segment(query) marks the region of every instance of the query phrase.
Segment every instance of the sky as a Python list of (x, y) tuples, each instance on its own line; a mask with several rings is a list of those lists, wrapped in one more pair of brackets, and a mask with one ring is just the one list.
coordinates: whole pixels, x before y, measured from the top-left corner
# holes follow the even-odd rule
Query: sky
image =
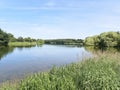
[(0, 28), (5, 31), (9, 33), (11, 33), (16, 37), (22, 36), (23, 37), (28, 37), (44, 39), (49, 39), (68, 38), (83, 39), (88, 36), (97, 35), (103, 32), (112, 31), (119, 31), (120, 29), (120, 0), (0, 0)]

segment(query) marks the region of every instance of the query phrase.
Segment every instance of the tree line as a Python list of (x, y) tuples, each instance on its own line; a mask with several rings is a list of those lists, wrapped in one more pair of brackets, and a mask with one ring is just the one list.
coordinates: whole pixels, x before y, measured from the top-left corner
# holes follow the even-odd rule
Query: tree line
[(6, 45), (4, 46), (8, 45), (9, 39), (9, 38), (8, 34), (0, 29), (0, 45)]
[(92, 37), (87, 37), (84, 41), (84, 45), (90, 46), (94, 46), (105, 47), (117, 47), (115, 46), (119, 47), (120, 45), (120, 32), (116, 32), (110, 31), (111, 32), (106, 32), (99, 34), (101, 35), (90, 36)]
[(9, 42), (35, 42), (41, 44), (45, 43), (46, 44), (53, 44), (58, 45), (56, 44), (61, 45), (80, 45), (91, 46), (106, 47), (120, 47), (120, 32), (113, 32), (113, 31), (101, 33), (100, 35), (90, 36), (92, 37), (86, 37), (84, 40), (80, 39), (50, 39), (48, 40), (36, 39), (28, 37), (22, 38), (24, 37), (19, 36), (21, 37), (15, 38), (13, 34), (4, 32), (1, 28), (0, 30), (0, 46), (2, 45), (7, 46)]
[(19, 36), (21, 37), (15, 38), (13, 34), (4, 32), (1, 28), (0, 30), (0, 46), (7, 46), (9, 42), (35, 42), (39, 44), (43, 44), (45, 42), (41, 39), (36, 39), (28, 37), (22, 38), (24, 37)]
[(45, 44), (49, 44), (60, 45), (83, 45), (83, 40), (81, 39), (54, 39), (50, 40), (45, 40)]

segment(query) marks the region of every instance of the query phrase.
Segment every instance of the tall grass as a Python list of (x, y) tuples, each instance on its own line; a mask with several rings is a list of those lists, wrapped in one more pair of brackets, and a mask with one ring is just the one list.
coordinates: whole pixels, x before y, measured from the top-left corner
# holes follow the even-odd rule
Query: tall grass
[(9, 42), (9, 44), (7, 45), (11, 46), (20, 47), (25, 46), (23, 47), (31, 46), (35, 46), (36, 44), (36, 42)]
[(18, 86), (18, 84), (19, 84), (17, 80), (13, 81), (15, 80), (11, 81), (7, 81), (3, 83), (0, 84), (0, 90), (17, 90)]
[[(120, 90), (120, 57), (117, 55), (120, 55), (120, 54), (116, 53), (117, 54), (111, 54), (106, 53), (102, 54), (97, 54), (99, 55), (90, 59), (84, 60), (81, 62), (76, 63), (72, 63), (68, 65), (59, 67), (54, 67), (48, 72), (37, 73), (33, 75), (29, 76), (28, 77), (24, 79), (19, 82), (16, 88), (16, 90)], [(1, 90), (8, 90), (6, 89), (0, 89)]]

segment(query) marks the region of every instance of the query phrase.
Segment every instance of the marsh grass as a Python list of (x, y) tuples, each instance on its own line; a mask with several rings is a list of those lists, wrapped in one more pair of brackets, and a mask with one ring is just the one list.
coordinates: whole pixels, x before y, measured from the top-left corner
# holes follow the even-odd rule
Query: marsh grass
[(7, 81), (3, 83), (0, 84), (0, 90), (17, 90), (18, 84), (19, 84), (18, 81), (20, 80), (15, 80), (11, 81)]
[[(47, 72), (37, 73), (27, 77), (15, 85), (17, 85), (15, 88), (13, 83), (13, 88), (12, 90), (49, 90), (120, 90), (120, 54), (118, 53), (110, 54), (112, 53), (102, 53), (102, 55), (99, 51), (96, 56), (92, 58), (85, 60), (81, 61), (83, 62), (72, 63), (65, 66), (57, 67), (54, 66), (51, 70)], [(1, 86), (1, 88), (0, 90), (11, 90), (9, 89), (3, 89)], [(6, 84), (2, 86), (4, 86), (5, 86), (9, 88)], [(11, 86), (10, 88), (12, 88)]]
[(36, 44), (36, 42), (9, 42), (9, 44), (7, 45), (17, 47), (23, 47), (21, 46), (25, 47), (30, 46), (35, 46)]

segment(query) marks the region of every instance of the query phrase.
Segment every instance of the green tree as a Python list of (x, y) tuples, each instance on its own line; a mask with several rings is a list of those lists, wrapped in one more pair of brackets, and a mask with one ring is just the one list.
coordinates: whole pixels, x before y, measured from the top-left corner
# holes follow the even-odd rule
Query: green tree
[(104, 45), (109, 47), (112, 46), (117, 46), (118, 34), (117, 32), (106, 32), (101, 34), (100, 35), (101, 41), (103, 42), (104, 41), (106, 45)]
[(23, 39), (25, 40), (23, 41), (28, 42), (32, 42), (31, 38), (29, 37)]
[(37, 39), (37, 44), (44, 44), (44, 40), (41, 39)]
[(6, 45), (4, 46), (8, 45), (9, 39), (8, 34), (2, 30), (0, 28), (0, 45)]
[(17, 41), (20, 42), (24, 42), (24, 41), (23, 37), (19, 36), (21, 37), (18, 37)]
[(9, 33), (8, 34), (9, 42), (15, 42), (16, 40), (16, 39), (13, 34)]
[(89, 37), (86, 38), (84, 42), (86, 44), (84, 45), (89, 45), (103, 47), (109, 47), (120, 46), (120, 34), (118, 32), (114, 32), (110, 31), (112, 32), (105, 32), (100, 34), (100, 35)]
[(90, 46), (94, 46), (94, 38), (92, 37), (87, 37), (84, 42), (84, 44)]
[(120, 32), (117, 32), (118, 36), (117, 41), (117, 46), (120, 47)]

